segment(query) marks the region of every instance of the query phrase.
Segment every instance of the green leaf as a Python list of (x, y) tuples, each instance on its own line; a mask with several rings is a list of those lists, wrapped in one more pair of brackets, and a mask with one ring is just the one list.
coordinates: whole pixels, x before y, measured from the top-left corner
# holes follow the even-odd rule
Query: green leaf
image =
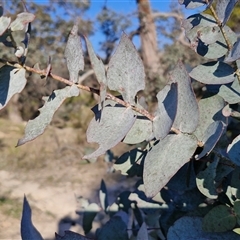
[(228, 155), (231, 161), (237, 165), (240, 166), (240, 135), (238, 135), (232, 142), (228, 147), (227, 150)]
[(104, 102), (106, 96), (107, 84), (106, 74), (104, 65), (102, 61), (102, 60), (97, 57), (89, 40), (85, 37), (85, 39), (88, 51), (89, 57), (90, 57), (91, 65), (94, 71), (98, 82), (99, 82), (100, 86), (100, 103), (103, 102)]
[(52, 119), (54, 114), (58, 109), (66, 98), (76, 96), (78, 96), (79, 92), (79, 89), (74, 85), (70, 87), (68, 86), (63, 89), (56, 90), (47, 98), (48, 97), (42, 98), (46, 101), (43, 107), (39, 109), (40, 113), (39, 116), (32, 120), (29, 120), (26, 126), (24, 136), (18, 141), (17, 146), (23, 145), (24, 144), (36, 138), (42, 134), (50, 123)]
[(0, 110), (4, 108), (7, 104), (14, 94), (19, 93), (23, 90), (25, 86), (27, 81), (25, 77), (26, 70), (23, 68), (20, 69), (5, 65), (4, 66), (0, 68)]
[(11, 19), (12, 18), (8, 17), (1, 16), (0, 19), (0, 36), (5, 32), (10, 24), (11, 20)]
[(97, 240), (111, 240), (115, 239), (122, 240), (129, 240), (127, 231), (127, 227), (121, 216), (116, 215), (111, 218), (101, 229), (97, 231), (96, 236), (97, 234)]
[(37, 240), (43, 240), (43, 239), (41, 235), (38, 231), (34, 226), (31, 219), (32, 215), (31, 208), (27, 200), (26, 196), (24, 196), (23, 209), (22, 213), (21, 226), (21, 236), (22, 240), (28, 240), (32, 239)]
[(167, 239), (170, 240), (177, 240), (175, 239), (184, 240), (192, 240), (196, 239), (207, 240), (224, 240), (239, 239), (239, 236), (235, 233), (231, 232), (213, 233), (207, 233), (202, 231), (202, 218), (198, 217), (190, 217), (186, 216), (179, 219), (175, 222), (173, 226), (170, 227), (167, 235)]
[(116, 105), (113, 107), (109, 105), (100, 110), (96, 112), (95, 117), (91, 121), (88, 127), (87, 132), (87, 141), (91, 143), (91, 142), (95, 142), (99, 144), (99, 148), (94, 152), (90, 154), (83, 157), (84, 159), (88, 159), (95, 158), (105, 153), (109, 149), (113, 147), (119, 143), (126, 135), (133, 125), (136, 119), (133, 111), (130, 107), (126, 108), (120, 105)]
[(148, 197), (153, 197), (161, 190), (183, 165), (189, 161), (195, 151), (197, 147), (197, 141), (195, 137), (191, 135), (179, 134), (177, 135), (169, 135), (159, 142), (154, 145), (148, 152), (144, 162), (143, 181), (144, 181), (145, 193)]
[(95, 217), (100, 210), (99, 206), (95, 203), (93, 203), (89, 204), (86, 208), (84, 208), (83, 218), (82, 223), (83, 221), (83, 229), (85, 234), (87, 234), (92, 228), (92, 223)]
[(223, 27), (225, 25), (229, 18), (233, 10), (235, 5), (238, 1), (239, 0), (230, 0), (232, 1), (226, 0), (221, 0), (216, 2), (216, 12), (219, 19), (222, 23)]
[(91, 237), (91, 239), (86, 237), (74, 232), (70, 231), (67, 231), (69, 230), (63, 232), (65, 233), (64, 236), (61, 236), (56, 233), (55, 234), (55, 240), (93, 240)]
[(138, 232), (137, 236), (137, 240), (148, 240), (149, 239), (148, 236), (148, 232), (146, 224), (143, 222), (143, 225), (142, 223), (141, 227)]
[(33, 21), (35, 19), (35, 15), (31, 13), (27, 12), (23, 12), (18, 14), (16, 19), (11, 23), (9, 27), (11, 30), (12, 31), (19, 31), (25, 29), (29, 23)]
[(208, 165), (206, 169), (198, 173), (197, 176), (196, 180), (197, 186), (200, 192), (207, 197), (211, 199), (216, 199), (218, 196), (218, 192), (217, 194), (214, 178), (215, 180), (216, 175), (216, 171), (219, 160), (218, 158), (215, 158), (213, 162)]
[[(206, 14), (200, 13), (202, 14), (196, 14), (191, 16), (185, 20), (184, 20), (182, 25), (185, 30), (186, 36), (189, 40), (192, 48), (200, 55), (205, 57), (211, 59), (219, 58), (223, 56), (228, 52), (228, 48), (226, 44), (225, 40), (222, 34), (219, 37), (217, 41), (211, 44), (204, 43), (201, 39), (201, 33), (205, 31), (206, 28), (218, 29), (218, 26), (213, 16)], [(236, 42), (237, 38), (237, 35), (227, 26), (225, 26), (224, 29), (229, 40), (232, 45)], [(205, 33), (203, 41), (210, 42), (212, 41), (212, 35), (207, 35)], [(207, 37), (209, 36), (209, 40)]]
[(201, 99), (198, 104), (199, 106), (199, 114), (200, 118), (199, 119), (199, 124), (194, 134), (198, 139), (200, 141), (202, 141), (206, 131), (209, 126), (214, 122), (219, 120), (225, 123), (227, 122), (227, 118), (222, 114), (222, 110), (225, 105), (223, 98), (217, 95), (215, 95), (210, 97)]
[(216, 122), (211, 123), (206, 130), (203, 137), (201, 141), (204, 144), (202, 152), (198, 155), (195, 156), (195, 159), (198, 160), (205, 156), (206, 155), (208, 155), (212, 150), (213, 149), (220, 138), (225, 128), (224, 124), (220, 121), (216, 121)]
[(124, 101), (128, 102), (134, 105), (135, 103), (135, 97), (138, 91), (145, 89), (145, 73), (143, 64), (141, 59), (138, 53), (133, 44), (125, 33), (123, 33), (119, 44), (114, 54), (111, 58), (109, 63), (109, 67), (107, 71), (107, 82), (109, 89), (120, 92), (122, 94)]
[(67, 61), (67, 69), (68, 67), (70, 77), (70, 81), (77, 83), (79, 78), (79, 71), (84, 69), (84, 60), (82, 46), (81, 39), (79, 35), (78, 34), (78, 26), (75, 24), (72, 29), (69, 35), (67, 43), (65, 50), (64, 55)]
[(174, 69), (170, 74), (171, 82), (177, 83), (178, 91), (178, 98), (177, 111), (173, 127), (178, 129), (182, 132), (187, 133), (191, 133), (195, 130), (198, 125), (199, 118), (199, 114), (197, 101), (194, 93), (192, 87), (190, 78), (183, 64), (179, 61), (177, 65)]
[(203, 220), (203, 231), (210, 232), (225, 232), (231, 230), (235, 227), (236, 223), (236, 218), (231, 208), (227, 206), (223, 205), (220, 205), (215, 207), (207, 214), (206, 215)]
[(153, 120), (153, 129), (154, 137), (157, 139), (162, 139), (167, 136), (174, 122), (177, 110), (178, 100), (177, 84), (175, 83), (170, 84), (172, 85), (166, 85), (157, 95), (158, 103), (158, 107)]
[(217, 61), (212, 61), (214, 62), (210, 62), (200, 65), (196, 67), (189, 73), (190, 77), (191, 77), (200, 82), (206, 84), (224, 84), (232, 82), (235, 80), (235, 72), (233, 68), (229, 65), (223, 62)]

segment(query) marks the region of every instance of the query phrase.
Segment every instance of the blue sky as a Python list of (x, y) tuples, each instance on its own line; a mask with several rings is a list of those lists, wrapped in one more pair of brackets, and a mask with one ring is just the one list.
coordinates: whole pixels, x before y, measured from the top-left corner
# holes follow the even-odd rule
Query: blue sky
[[(137, 7), (136, 0), (92, 0), (90, 9), (87, 12), (87, 16), (91, 19), (95, 19), (100, 12), (104, 5), (108, 6), (107, 7), (123, 14), (128, 14), (132, 13), (137, 10)], [(182, 7), (178, 2), (178, 0), (150, 0), (151, 6), (153, 11), (169, 12), (170, 10), (170, 4), (176, 4), (177, 7), (181, 8), (184, 12), (186, 16), (188, 16), (194, 13), (198, 12), (198, 10), (185, 10), (183, 5)], [(96, 52), (101, 56), (103, 55), (100, 51), (99, 41), (103, 41), (104, 39), (97, 26), (95, 26), (94, 31), (95, 31), (94, 36), (89, 37), (93, 45)], [(137, 19), (133, 19), (133, 29), (137, 29), (138, 27), (138, 19), (136, 18)], [(137, 48), (140, 44), (140, 40), (137, 37), (133, 39), (134, 44), (135, 44)]]

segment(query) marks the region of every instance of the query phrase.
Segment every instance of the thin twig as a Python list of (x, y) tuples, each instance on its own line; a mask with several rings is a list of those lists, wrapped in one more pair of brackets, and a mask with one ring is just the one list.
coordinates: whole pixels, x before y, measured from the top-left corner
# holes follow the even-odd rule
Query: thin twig
[[(222, 23), (218, 17), (215, 10), (211, 4), (209, 7), (209, 8), (211, 12), (217, 23), (218, 27), (219, 27), (222, 34), (227, 45), (228, 49), (229, 52), (232, 48), (232, 45), (228, 38), (226, 33), (223, 27)], [(207, 0), (205, 0), (208, 5), (209, 3), (209, 1)]]

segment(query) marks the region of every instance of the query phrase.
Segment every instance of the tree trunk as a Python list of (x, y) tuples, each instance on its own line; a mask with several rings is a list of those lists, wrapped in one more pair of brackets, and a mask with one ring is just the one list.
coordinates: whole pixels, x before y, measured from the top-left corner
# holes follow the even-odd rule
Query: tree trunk
[(158, 47), (157, 40), (156, 27), (154, 21), (152, 17), (152, 13), (150, 4), (149, 0), (136, 0), (138, 5), (138, 10), (140, 25), (140, 32), (141, 44), (143, 61), (146, 68), (149, 72), (151, 77), (155, 77), (157, 73), (158, 75), (159, 73), (159, 66)]

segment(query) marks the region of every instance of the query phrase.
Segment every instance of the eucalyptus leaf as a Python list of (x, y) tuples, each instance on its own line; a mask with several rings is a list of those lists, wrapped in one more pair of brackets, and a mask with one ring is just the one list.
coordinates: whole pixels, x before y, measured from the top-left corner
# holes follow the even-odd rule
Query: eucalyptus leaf
[(102, 228), (98, 230), (96, 234), (98, 240), (111, 240), (115, 239), (122, 240), (129, 240), (127, 232), (127, 226), (120, 216), (113, 216)]
[(200, 192), (207, 197), (211, 199), (216, 199), (218, 196), (218, 192), (217, 194), (214, 178), (215, 180), (216, 175), (216, 171), (219, 160), (218, 158), (215, 158), (213, 162), (208, 165), (206, 169), (198, 173), (197, 176), (196, 180), (197, 186)]
[(94, 152), (90, 154), (83, 157), (84, 159), (88, 159), (95, 158), (105, 153), (109, 149), (113, 147), (119, 143), (126, 135), (133, 125), (136, 119), (133, 111), (131, 107), (127, 108), (120, 106), (105, 106), (103, 109), (95, 113), (95, 117), (91, 121), (87, 130), (87, 142), (95, 142), (99, 144), (99, 148)]
[(222, 23), (223, 27), (225, 25), (229, 18), (233, 10), (235, 5), (238, 1), (239, 0), (218, 0), (216, 3), (216, 12), (219, 19)]
[(210, 125), (211, 124), (216, 121), (222, 121), (223, 123), (227, 123), (227, 118), (222, 114), (222, 110), (225, 105), (223, 98), (217, 95), (214, 95), (209, 97), (201, 99), (198, 104), (199, 108), (200, 115), (199, 124), (194, 134), (198, 139), (200, 141), (202, 141), (204, 136), (207, 129)]
[(191, 77), (200, 82), (206, 84), (226, 84), (234, 81), (235, 79), (235, 72), (233, 68), (229, 65), (223, 62), (217, 61), (212, 61), (214, 62), (210, 62), (200, 65), (196, 67), (189, 73), (190, 77)]
[(205, 5), (206, 3), (206, 1), (204, 0), (178, 0), (179, 4), (184, 5), (186, 5), (184, 6), (188, 9), (192, 9), (200, 7)]
[(0, 36), (6, 31), (9, 26), (11, 22), (11, 18), (9, 17), (1, 16), (0, 19)]
[(92, 223), (95, 217), (100, 210), (100, 208), (96, 203), (92, 203), (90, 204), (84, 209), (83, 218), (83, 229), (85, 234), (89, 233), (92, 228)]
[(31, 13), (27, 12), (23, 12), (18, 14), (16, 19), (11, 23), (9, 27), (11, 30), (12, 31), (18, 31), (22, 30), (26, 28), (30, 22), (31, 22), (35, 19), (35, 15)]
[(228, 56), (223, 60), (226, 62), (232, 62), (237, 60), (240, 59), (240, 38), (238, 38), (236, 42), (234, 44), (232, 48), (229, 52)]
[(198, 125), (199, 120), (199, 116), (198, 105), (195, 95), (193, 91), (190, 78), (183, 64), (179, 61), (177, 65), (174, 69), (170, 74), (171, 83), (172, 82), (177, 83), (178, 96), (177, 111), (173, 126), (173, 127), (178, 129), (182, 132), (186, 133), (190, 133), (194, 132)]
[(228, 155), (231, 161), (237, 165), (240, 166), (240, 135), (238, 135), (232, 142), (228, 147), (227, 150)]
[(231, 208), (225, 205), (219, 205), (210, 210), (208, 214), (206, 214), (203, 220), (203, 231), (210, 232), (225, 232), (231, 230), (235, 227), (236, 223), (236, 217), (233, 212)]
[(71, 82), (77, 83), (79, 78), (79, 72), (80, 70), (84, 70), (84, 60), (82, 46), (81, 40), (79, 35), (78, 34), (78, 26), (75, 24), (72, 29), (69, 35), (67, 43), (64, 54), (65, 57), (67, 62), (67, 67), (69, 71), (70, 79)]
[(99, 82), (100, 86), (100, 102), (104, 102), (106, 96), (107, 84), (107, 80), (106, 76), (105, 67), (102, 61), (102, 60), (97, 57), (89, 40), (85, 37), (86, 45), (88, 50), (89, 58), (90, 56), (91, 65), (94, 71), (98, 82)]
[(239, 239), (239, 235), (233, 232), (210, 233), (204, 232), (202, 229), (202, 218), (198, 217), (192, 217), (184, 216), (176, 221), (173, 226), (170, 227), (167, 235), (167, 239), (170, 240), (182, 239), (183, 240), (192, 240), (196, 239), (207, 240), (222, 240)]
[(64, 236), (61, 236), (56, 233), (55, 234), (55, 240), (93, 240), (91, 237), (91, 239), (86, 237), (74, 232), (67, 230), (68, 231), (64, 231)]
[(155, 116), (153, 120), (153, 129), (154, 137), (157, 139), (163, 139), (169, 132), (174, 122), (177, 110), (178, 102), (178, 96), (177, 83), (172, 83), (171, 85), (167, 85), (157, 94), (158, 104), (157, 110), (155, 114)]
[[(210, 59), (219, 58), (223, 56), (228, 52), (228, 48), (225, 40), (221, 33), (219, 37), (215, 43), (212, 39), (213, 38), (212, 34), (204, 34), (206, 28), (213, 29), (218, 29), (217, 23), (214, 17), (208, 14), (200, 13), (202, 14), (195, 14), (189, 17), (183, 21), (182, 25), (185, 30), (186, 36), (189, 40), (192, 48), (200, 55)], [(224, 30), (229, 40), (232, 45), (236, 42), (237, 36), (228, 26), (224, 26)], [(214, 33), (214, 38), (216, 37), (216, 33)], [(212, 44), (207, 44), (213, 42)], [(201, 41), (201, 37), (203, 38)], [(206, 43), (202, 42), (205, 41)]]
[(176, 135), (169, 135), (159, 142), (154, 145), (148, 152), (144, 162), (143, 181), (144, 181), (145, 193), (147, 197), (154, 197), (168, 182), (184, 164), (188, 162), (197, 148), (197, 141), (195, 137), (191, 135), (180, 134)]
[(140, 228), (137, 235), (137, 239), (135, 240), (146, 240), (150, 239), (148, 237), (148, 232), (147, 227), (145, 223), (144, 221)]
[(123, 33), (119, 44), (114, 54), (110, 59), (109, 66), (107, 72), (107, 82), (109, 89), (120, 92), (122, 94), (124, 101), (128, 102), (134, 105), (135, 103), (135, 97), (138, 91), (145, 89), (145, 73), (143, 63), (136, 49), (131, 41), (127, 35)]
[(31, 120), (29, 120), (26, 126), (24, 136), (20, 139), (18, 141), (17, 146), (23, 145), (24, 144), (36, 138), (42, 134), (50, 123), (52, 119), (54, 114), (58, 109), (66, 98), (76, 96), (80, 95), (79, 94), (79, 89), (74, 85), (70, 87), (68, 86), (62, 89), (56, 90), (48, 97), (42, 98), (45, 102), (44, 106), (43, 107), (39, 109), (40, 113), (35, 119)]
[(25, 77), (26, 70), (23, 68), (20, 69), (5, 65), (4, 66), (0, 68), (0, 110), (4, 108), (12, 97), (14, 95), (21, 92), (24, 88), (26, 84), (27, 80)]
[(195, 159), (198, 160), (205, 156), (206, 155), (208, 155), (212, 150), (220, 138), (225, 128), (224, 124), (220, 121), (216, 121), (212, 123), (211, 123), (206, 130), (202, 139), (201, 140), (204, 145), (203, 148), (202, 152), (200, 154), (195, 156)]
[(153, 129), (153, 125), (151, 121), (143, 115), (137, 114), (137, 118), (132, 127), (123, 140), (124, 143), (131, 144), (135, 144), (140, 143), (151, 138)]
[(101, 182), (100, 190), (99, 191), (99, 195), (100, 203), (103, 210), (104, 208), (104, 211), (107, 211), (108, 205), (109, 207), (108, 198), (108, 194), (105, 182), (104, 181), (103, 179)]
[(21, 226), (21, 236), (22, 240), (28, 240), (32, 239), (37, 240), (43, 240), (42, 236), (41, 235), (38, 231), (34, 226), (32, 222), (32, 213), (31, 208), (26, 197), (27, 196), (24, 196), (23, 209), (22, 213)]

